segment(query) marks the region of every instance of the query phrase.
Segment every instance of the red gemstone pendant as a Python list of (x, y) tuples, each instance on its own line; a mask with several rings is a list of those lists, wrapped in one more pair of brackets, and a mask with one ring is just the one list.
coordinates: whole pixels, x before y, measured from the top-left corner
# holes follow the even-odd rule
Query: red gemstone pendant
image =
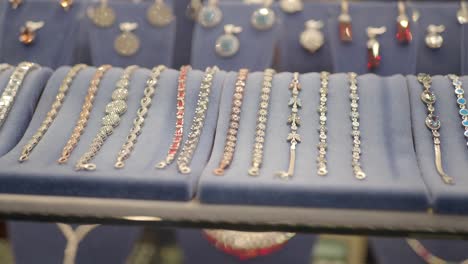
[(339, 30), (340, 40), (344, 42), (351, 42), (352, 40), (352, 25), (350, 21), (348, 22), (344, 22), (340, 21), (339, 24)]
[(367, 66), (368, 70), (373, 70), (379, 67), (382, 58), (380, 52), (380, 43), (376, 40), (377, 36), (381, 35), (386, 32), (386, 27), (377, 27), (379, 28), (372, 27), (368, 27), (367, 30), (367, 34), (369, 38), (369, 39), (367, 43), (367, 57), (368, 55)]
[(381, 60), (381, 56), (379, 53), (379, 49), (377, 46), (377, 53), (375, 49), (371, 48), (368, 49), (368, 59), (367, 66), (368, 70), (373, 70), (379, 67), (380, 65)]
[(396, 37), (399, 42), (403, 44), (407, 44), (411, 42), (412, 40), (412, 35), (409, 23), (409, 21), (406, 15), (400, 15), (397, 20), (397, 30)]

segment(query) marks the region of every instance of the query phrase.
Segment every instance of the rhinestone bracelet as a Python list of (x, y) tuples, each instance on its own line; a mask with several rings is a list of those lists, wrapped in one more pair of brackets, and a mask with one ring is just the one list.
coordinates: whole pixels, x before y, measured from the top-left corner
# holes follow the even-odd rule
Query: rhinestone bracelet
[(99, 89), (99, 85), (104, 75), (112, 67), (109, 65), (101, 65), (96, 71), (90, 83), (87, 94), (78, 119), (72, 134), (66, 144), (58, 161), (59, 164), (65, 164), (68, 160), (71, 154), (77, 145), (86, 126), (89, 119), (90, 113), (93, 107), (95, 97)]
[(263, 84), (260, 97), (260, 102), (258, 111), (257, 116), (257, 123), (256, 130), (255, 141), (251, 166), (247, 173), (251, 176), (258, 176), (259, 174), (261, 165), (263, 161), (263, 154), (267, 123), (269, 106), (271, 89), (272, 89), (272, 82), (275, 71), (272, 69), (266, 69), (264, 72)]
[(15, 101), (16, 96), (22, 85), (24, 80), (28, 73), (35, 69), (39, 68), (39, 65), (33, 63), (27, 62), (21, 62), (15, 69), (11, 76), (5, 89), (0, 97), (0, 128), (2, 127)]
[(55, 100), (52, 105), (45, 118), (42, 122), (40, 126), (35, 133), (28, 142), (23, 148), (19, 160), (21, 162), (28, 160), (31, 153), (34, 149), (39, 143), (47, 132), (50, 127), (54, 121), (58, 114), (68, 93), (68, 91), (73, 81), (80, 71), (88, 67), (84, 64), (78, 64), (71, 68), (63, 80), (61, 84), (55, 97)]
[(301, 86), (299, 80), (299, 73), (295, 72), (289, 88), (291, 91), (291, 97), (288, 103), (288, 106), (291, 107), (291, 112), (288, 118), (287, 122), (290, 126), (290, 132), (287, 137), (287, 139), (290, 143), (290, 159), (288, 169), (287, 171), (281, 171), (276, 174), (283, 179), (288, 179), (293, 177), (295, 169), (296, 153), (296, 145), (301, 142), (301, 136), (297, 132), (298, 128), (301, 124), (301, 120), (298, 114), (299, 110), (302, 106), (299, 94), (301, 90)]
[(238, 75), (237, 79), (231, 107), (231, 113), (228, 132), (225, 143), (223, 156), (217, 168), (212, 172), (216, 175), (220, 176), (224, 175), (224, 171), (232, 162), (236, 146), (238, 132), (241, 114), (241, 109), (243, 101), (244, 95), (244, 90), (246, 85), (246, 81), (248, 73), (248, 69), (240, 69)]
[(349, 73), (350, 93), (350, 99), (351, 113), (350, 117), (352, 122), (352, 135), (353, 141), (352, 158), (353, 156), (352, 163), (353, 171), (356, 178), (363, 181), (366, 177), (366, 175), (362, 169), (360, 161), (362, 152), (361, 149), (360, 129), (359, 116), (360, 116), (359, 111), (359, 106), (358, 102), (359, 100), (357, 78), (357, 74), (353, 72)]
[(138, 69), (138, 66), (132, 65), (125, 69), (120, 79), (117, 83), (114, 91), (112, 95), (112, 101), (106, 105), (105, 110), (106, 115), (102, 119), (102, 125), (98, 133), (93, 140), (87, 151), (80, 158), (76, 164), (75, 169), (78, 170), (86, 170), (90, 171), (96, 169), (96, 164), (90, 163), (98, 153), (108, 138), (113, 132), (116, 127), (120, 124), (121, 116), (127, 111), (127, 104), (128, 90), (130, 86), (130, 78), (134, 71)]
[(115, 168), (120, 169), (125, 166), (125, 162), (130, 156), (133, 151), (134, 147), (141, 132), (152, 101), (161, 75), (166, 68), (164, 65), (160, 65), (152, 69), (151, 74), (149, 78), (146, 83), (146, 86), (144, 91), (144, 95), (140, 102), (140, 106), (136, 113), (137, 117), (134, 119), (133, 126), (130, 131), (129, 135), (127, 137), (127, 141), (123, 145), (117, 156), (117, 159), (115, 164)]
[(186, 81), (187, 75), (190, 70), (191, 70), (191, 66), (187, 65), (181, 67), (178, 80), (177, 100), (177, 104), (176, 109), (177, 109), (175, 131), (173, 135), (172, 142), (166, 157), (164, 160), (159, 162), (156, 166), (156, 168), (162, 169), (172, 164), (179, 149), (183, 138), (185, 109)]
[(465, 135), (467, 141), (466, 145), (468, 148), (468, 115), (467, 102), (465, 98), (464, 97), (464, 91), (462, 82), (458, 76), (456, 75), (450, 75), (448, 76), (452, 82), (457, 99), (457, 103), (459, 107), (459, 113), (461, 117), (462, 121), (462, 125), (464, 129), (464, 137)]
[(320, 79), (321, 77), (321, 87), (319, 91), (320, 95), (320, 104), (318, 108), (319, 118), (319, 142), (317, 148), (318, 148), (317, 165), (317, 174), (320, 176), (326, 176), (328, 173), (327, 164), (327, 160), (326, 158), (328, 145), (327, 138), (327, 126), (326, 128), (327, 120), (327, 109), (329, 74), (328, 72), (321, 72)]
[(205, 72), (205, 73), (200, 89), (195, 115), (192, 122), (191, 129), (185, 142), (181, 152), (178, 157), (177, 162), (179, 172), (183, 174), (187, 174), (191, 172), (190, 165), (192, 159), (195, 151), (198, 145), (202, 132), (204, 125), (204, 123), (209, 105), (209, 97), (211, 92), (212, 84), (214, 76), (219, 69), (215, 66), (216, 67), (208, 67)]
[(435, 94), (431, 90), (432, 79), (430, 75), (426, 74), (418, 74), (417, 78), (423, 87), (423, 91), (420, 97), (425, 104), (427, 108), (427, 116), (425, 120), (426, 127), (431, 130), (434, 144), (435, 160), (436, 169), (442, 180), (446, 184), (454, 184), (453, 178), (447, 175), (444, 171), (442, 163), (441, 144), (439, 131), (441, 124), (439, 117), (435, 113), (435, 106), (436, 98)]

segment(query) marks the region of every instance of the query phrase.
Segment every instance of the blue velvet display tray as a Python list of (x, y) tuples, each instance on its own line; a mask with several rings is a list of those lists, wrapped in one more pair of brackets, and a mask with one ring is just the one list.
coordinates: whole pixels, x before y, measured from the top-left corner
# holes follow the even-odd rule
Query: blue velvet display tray
[(288, 102), (290, 97), (289, 84), (292, 78), (292, 73), (281, 73), (274, 76), (264, 154), (264, 163), (259, 177), (252, 177), (248, 175), (255, 135), (256, 118), (263, 73), (251, 73), (248, 78), (242, 111), (236, 151), (231, 165), (224, 176), (215, 176), (212, 172), (219, 162), (222, 155), (227, 129), (236, 74), (231, 72), (225, 81), (215, 142), (211, 158), (203, 173), (199, 186), (199, 198), (202, 203), (345, 208), (351, 208), (423, 211), (428, 208), (428, 196), (424, 183), (421, 179), (413, 144), (411, 125), (409, 96), (405, 77), (398, 75), (390, 77), (380, 77), (370, 74), (358, 77), (360, 100), (360, 115), (362, 150), (362, 165), (368, 177), (362, 182), (354, 178), (351, 165), (352, 142), (350, 114), (349, 86), (346, 74), (335, 74), (330, 76), (328, 104), (328, 157), (329, 175), (323, 178), (316, 174), (316, 164), (318, 136), (318, 117), (317, 110), (319, 99), (320, 77), (318, 73), (301, 74), (300, 79), (303, 88), (301, 94), (303, 107), (299, 114), (303, 121), (298, 133), (302, 135), (302, 142), (297, 146), (296, 172), (292, 180), (287, 181), (281, 180), (275, 176), (275, 172), (287, 169), (289, 158), (289, 144), (286, 140), (290, 126), (286, 124), (289, 113)]
[[(169, 25), (162, 27), (153, 27), (147, 20), (146, 15), (146, 11), (154, 2), (142, 2), (137, 4), (128, 2), (121, 2), (111, 3), (110, 6), (114, 11), (116, 15), (116, 19), (113, 25), (108, 28), (102, 28), (95, 25), (86, 17), (86, 21), (85, 25), (89, 34), (88, 38), (91, 55), (92, 65), (100, 65), (106, 63), (116, 66), (126, 66), (134, 64), (149, 68), (157, 64), (172, 65), (175, 46), (176, 22), (175, 18)], [(138, 28), (132, 32), (140, 39), (140, 47), (135, 55), (129, 56), (120, 56), (114, 49), (114, 41), (121, 33), (119, 28), (119, 24), (125, 22), (134, 22), (138, 23)], [(172, 1), (164, 1), (168, 4), (172, 6)]]
[[(15, 261), (16, 264), (45, 263), (63, 263), (64, 250), (66, 246), (66, 239), (55, 223), (8, 222), (8, 232)], [(75, 264), (103, 263), (124, 264), (138, 238), (141, 229), (139, 227), (123, 226), (99, 226), (88, 234), (79, 245)], [(73, 225), (74, 229), (78, 225)]]
[[(418, 82), (415, 77), (408, 77), (411, 103), (411, 116), (413, 123), (415, 146), (418, 159), (423, 178), (431, 194), (433, 207), (437, 213), (449, 213), (464, 214), (468, 213), (468, 206), (466, 202), (468, 199), (468, 180), (466, 176), (468, 175), (468, 161), (467, 141), (463, 134), (464, 130), (462, 126), (453, 86), (447, 77), (438, 75), (433, 77), (433, 83), (432, 88), (437, 97), (436, 108), (436, 114), (440, 117), (442, 124), (440, 131), (443, 163), (446, 173), (454, 178), (455, 185), (447, 185), (443, 184), (440, 177), (436, 171), (434, 160), (434, 150), (431, 132), (425, 127), (425, 119), (427, 114), (425, 106), (420, 99), (420, 95), (422, 91), (422, 87)], [(464, 83), (463, 88), (467, 91), (468, 78), (465, 76), (461, 79)]]
[[(0, 157), (9, 151), (18, 143), (28, 126), (36, 107), (36, 105), (47, 82), (52, 72), (49, 68), (41, 68), (33, 70), (27, 74), (21, 87), (18, 92), (14, 103), (4, 124), (0, 129)], [(0, 74), (0, 95), (2, 94), (8, 83), (13, 70), (12, 68), (11, 70), (5, 71)]]
[[(23, 61), (30, 61), (53, 68), (74, 63), (76, 59), (75, 54), (75, 49), (78, 42), (79, 22), (83, 7), (87, 4), (78, 2), (74, 4), (70, 10), (66, 11), (55, 1), (41, 0), (35, 0), (31, 1), (27, 1), (15, 10), (11, 8), (9, 1), (2, 1), (0, 4), (4, 10), (3, 14), (0, 18), (0, 29), (1, 37), (0, 61), (12, 64), (17, 64)], [(44, 26), (36, 32), (36, 38), (32, 44), (28, 46), (21, 43), (18, 39), (20, 33), (20, 29), (28, 20), (33, 21), (44, 21)]]
[[(101, 119), (104, 115), (105, 105), (109, 102), (116, 83), (123, 71), (116, 67), (106, 73), (100, 85), (88, 124), (77, 147), (66, 165), (58, 165), (57, 160), (74, 127), (82, 106), (85, 95), (95, 69), (90, 67), (79, 73), (72, 85), (62, 107), (57, 117), (42, 140), (37, 146), (27, 162), (19, 163), (18, 158), (22, 148), (35, 132), (49, 110), (61, 82), (69, 68), (63, 66), (53, 74), (39, 102), (33, 119), (21, 142), (11, 151), (0, 160), (0, 192), (7, 193), (77, 196), (141, 199), (179, 200), (189, 200), (193, 197), (198, 179), (210, 154), (217, 120), (219, 100), (225, 73), (221, 71), (215, 75), (210, 99), (210, 106), (202, 136), (192, 162), (192, 173), (188, 175), (179, 174), (175, 163), (164, 170), (154, 169), (155, 164), (165, 158), (175, 127), (176, 99), (178, 72), (174, 70), (165, 70), (157, 86), (152, 106), (149, 110), (145, 125), (133, 152), (124, 169), (118, 170), (114, 168), (116, 157), (130, 130), (150, 71), (141, 68), (132, 76), (130, 85), (127, 112), (123, 117), (119, 126), (109, 138), (94, 161), (98, 166), (95, 172), (84, 171), (76, 172), (73, 167), (78, 158), (85, 152), (101, 125)], [(186, 111), (184, 141), (187, 136), (192, 120), (203, 72), (194, 70), (189, 72), (187, 80)]]
[[(192, 45), (191, 65), (196, 68), (203, 68), (212, 65), (216, 65), (225, 70), (237, 70), (243, 67), (258, 71), (262, 70), (273, 65), (273, 56), (276, 43), (279, 37), (280, 30), (279, 19), (280, 15), (278, 8), (274, 8), (277, 15), (277, 19), (275, 25), (271, 29), (263, 31), (257, 30), (251, 25), (250, 18), (252, 13), (259, 8), (259, 5), (247, 5), (240, 2), (222, 2), (218, 5), (223, 13), (222, 21), (216, 26), (212, 28), (204, 28), (197, 23), (194, 29)], [(231, 57), (225, 58), (216, 54), (215, 49), (215, 45), (217, 38), (224, 34), (224, 25), (231, 24), (242, 27), (242, 32), (236, 35), (240, 42), (240, 48), (237, 54)]]

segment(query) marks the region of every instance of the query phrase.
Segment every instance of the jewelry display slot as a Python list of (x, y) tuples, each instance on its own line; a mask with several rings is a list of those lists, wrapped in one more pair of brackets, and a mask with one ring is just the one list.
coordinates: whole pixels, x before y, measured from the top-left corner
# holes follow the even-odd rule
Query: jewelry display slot
[(237, 145), (233, 161), (222, 177), (213, 175), (212, 171), (216, 168), (223, 150), (223, 142), (228, 126), (229, 114), (236, 75), (228, 75), (224, 87), (216, 138), (211, 159), (205, 169), (199, 184), (199, 198), (202, 203), (283, 206), (313, 207), (425, 211), (428, 206), (428, 196), (418, 168), (412, 140), (410, 109), (406, 80), (403, 76), (380, 77), (370, 74), (358, 76), (361, 144), (361, 165), (368, 178), (359, 181), (353, 176), (352, 155), (353, 141), (351, 136), (352, 128), (350, 117), (350, 88), (347, 74), (330, 74), (327, 108), (328, 148), (327, 157), (329, 173), (326, 177), (317, 175), (316, 161), (318, 140), (318, 115), (320, 80), (320, 73), (309, 73), (300, 75), (302, 106), (302, 114), (300, 132), (302, 141), (296, 148), (296, 168), (294, 176), (289, 180), (280, 180), (274, 173), (287, 167), (289, 160), (289, 145), (286, 138), (289, 132), (288, 117), (289, 85), (293, 73), (279, 73), (274, 76), (270, 100), (270, 108), (264, 146), (264, 160), (258, 177), (252, 177), (248, 175), (256, 129), (256, 111), (258, 107), (263, 75), (260, 71), (248, 75), (242, 112), (247, 114), (241, 116)]
[[(17, 94), (12, 107), (3, 125), (0, 129), (0, 157), (2, 156), (12, 149), (20, 140), (23, 136), (35, 111), (35, 107), (48, 80), (52, 72), (49, 68), (40, 68), (31, 71), (26, 76)], [(8, 70), (0, 74), (0, 94), (4, 90), (9, 80), (13, 70)]]
[[(2, 34), (1, 40), (0, 61), (12, 64), (17, 64), (23, 61), (29, 61), (53, 68), (57, 68), (63, 65), (74, 64), (74, 57), (78, 42), (79, 22), (81, 10), (85, 7), (85, 3), (75, 3), (66, 13), (56, 1), (39, 0), (37, 1), (29, 1), (13, 12), (8, 8), (0, 18), (0, 31)], [(26, 45), (20, 42), (19, 37), (21, 27), (28, 21), (44, 21), (44, 26), (35, 32), (35, 38), (30, 45)], [(9, 4), (7, 0), (4, 4)]]
[[(191, 66), (197, 69), (202, 69), (212, 65), (216, 65), (221, 69), (228, 71), (243, 68), (247, 68), (253, 71), (259, 71), (272, 66), (274, 58), (275, 46), (279, 38), (280, 30), (279, 8), (275, 5), (272, 7), (276, 14), (275, 23), (271, 29), (261, 31), (254, 28), (251, 23), (251, 16), (254, 11), (260, 7), (259, 5), (247, 5), (241, 2), (224, 2), (220, 1), (219, 6), (223, 13), (222, 21), (214, 27), (210, 28), (205, 28), (198, 24), (195, 25), (192, 42)], [(224, 34), (224, 26), (228, 24), (233, 24), (238, 27), (242, 27), (242, 32), (235, 34), (241, 44), (236, 54), (230, 57), (222, 57), (216, 53), (215, 46), (216, 40)]]
[[(397, 2), (350, 3), (349, 10), (352, 19), (353, 35), (353, 40), (347, 44), (340, 41), (339, 31), (339, 22), (337, 18), (340, 12), (340, 8), (335, 8), (332, 16), (329, 21), (330, 43), (333, 54), (333, 72), (346, 72), (353, 71), (362, 74), (370, 72), (380, 75), (388, 76), (394, 74), (413, 74), (416, 70), (416, 57), (418, 46), (419, 33), (417, 24), (410, 20), (410, 25), (413, 38), (412, 41), (406, 44), (399, 43), (396, 37), (396, 21), (398, 14)], [(368, 70), (368, 58), (366, 44), (369, 39), (366, 33), (366, 27), (381, 27), (386, 26), (386, 32), (379, 35), (376, 39), (380, 45), (380, 52), (381, 60), (379, 66), (372, 70)], [(407, 14), (411, 15), (412, 9), (408, 6), (406, 9)]]
[[(435, 108), (441, 124), (439, 131), (440, 135), (440, 144), (442, 160), (442, 165), (447, 175), (453, 178), (454, 184), (450, 185), (445, 184), (438, 173), (434, 158), (434, 144), (431, 132), (426, 128), (425, 121), (427, 115), (425, 106), (421, 101), (420, 97), (422, 90), (421, 86), (414, 76), (408, 76), (408, 81), (411, 103), (411, 114), (416, 151), (419, 165), (424, 181), (431, 195), (431, 206), (436, 213), (459, 214), (468, 214), (468, 207), (466, 203), (468, 196), (466, 190), (468, 187), (468, 181), (467, 177), (468, 165), (465, 161), (468, 159), (467, 142), (467, 137), (463, 136), (465, 131), (463, 127), (459, 112), (460, 110), (452, 82), (447, 76), (438, 75), (433, 77), (431, 88), (436, 97)], [(465, 92), (464, 98), (467, 99), (466, 94), (468, 81), (468, 77), (459, 77)]]
[(174, 4), (174, 11), (177, 21), (176, 29), (176, 33), (175, 48), (173, 49), (178, 52), (174, 52), (173, 65), (174, 68), (178, 68), (186, 64), (190, 63), (191, 46), (195, 21), (187, 16), (187, 9), (189, 4), (191, 0), (175, 0), (173, 6)]
[[(279, 71), (297, 71), (301, 73), (309, 72), (332, 71), (333, 67), (331, 44), (331, 40), (330, 35), (335, 32), (334, 28), (330, 28), (330, 20), (329, 15), (335, 6), (338, 8), (337, 4), (305, 2), (303, 11), (293, 14), (280, 13), (280, 18), (282, 21), (282, 32), (280, 36), (278, 45), (279, 51), (277, 67)], [(300, 39), (300, 35), (305, 29), (305, 22), (311, 19), (322, 22), (324, 26), (316, 31), (323, 33), (324, 43), (318, 50), (312, 53), (301, 46)]]
[[(88, 44), (90, 48), (91, 57), (91, 61), (93, 65), (109, 64), (122, 67), (134, 64), (142, 67), (151, 68), (158, 64), (168, 65), (172, 65), (173, 55), (176, 50), (175, 46), (176, 26), (175, 18), (170, 24), (160, 27), (152, 26), (147, 20), (146, 11), (155, 1), (142, 2), (137, 4), (130, 2), (113, 2), (108, 4), (116, 13), (116, 18), (112, 26), (104, 28), (96, 26), (87, 17), (83, 18), (86, 20), (85, 26), (88, 30)], [(133, 55), (125, 56), (119, 55), (114, 47), (116, 38), (120, 36), (122, 32), (119, 28), (119, 23), (137, 23), (137, 27), (131, 31), (139, 41), (139, 46)], [(174, 1), (165, 0), (165, 3), (172, 7)]]
[[(175, 163), (162, 170), (154, 169), (154, 164), (166, 156), (172, 137), (176, 115), (176, 100), (178, 71), (170, 69), (164, 70), (158, 82), (153, 100), (140, 135), (131, 156), (126, 162), (125, 168), (117, 170), (114, 165), (118, 153), (132, 126), (150, 73), (149, 69), (138, 69), (132, 75), (128, 89), (127, 112), (121, 117), (120, 124), (109, 137), (93, 161), (97, 166), (96, 171), (75, 171), (74, 166), (82, 154), (86, 152), (101, 125), (105, 112), (105, 108), (123, 71), (121, 68), (113, 68), (106, 73), (101, 81), (94, 103), (90, 118), (78, 145), (73, 152), (67, 164), (61, 165), (57, 164), (57, 160), (67, 139), (71, 133), (81, 110), (90, 81), (96, 69), (91, 67), (81, 71), (75, 78), (69, 90), (62, 107), (52, 125), (26, 161), (22, 163), (18, 161), (23, 147), (36, 131), (46, 116), (55, 97), (59, 86), (70, 67), (62, 67), (53, 74), (38, 105), (35, 115), (24, 137), (14, 150), (0, 160), (0, 182), (4, 183), (0, 188), (0, 192), (7, 193), (39, 194), (90, 197), (185, 201), (193, 199), (198, 179), (209, 157), (217, 119), (219, 100), (225, 73), (221, 71), (215, 75), (206, 119), (199, 145), (192, 161), (192, 173), (188, 175), (179, 174)], [(187, 76), (185, 125), (191, 124), (202, 78), (204, 72), (192, 69)]]
[[(14, 257), (16, 263), (34, 263), (39, 259), (45, 263), (63, 263), (65, 249), (67, 241), (64, 235), (55, 223), (12, 222), (8, 222), (8, 231)], [(130, 255), (134, 244), (137, 240), (141, 232), (141, 228), (136, 226), (113, 226), (103, 225), (97, 227), (88, 233), (79, 244), (77, 250), (76, 263), (122, 263)], [(74, 230), (80, 225), (72, 224)], [(112, 254), (104, 254), (102, 253), (112, 251)], [(47, 244), (42, 242), (47, 240)]]
[[(413, 30), (420, 36), (418, 42), (416, 71), (412, 74), (420, 73), (435, 74), (460, 74), (462, 60), (460, 52), (462, 49), (466, 49), (466, 45), (462, 47), (462, 30), (463, 26), (459, 24), (455, 16), (459, 7), (459, 2), (447, 2), (442, 5), (432, 2), (413, 2), (410, 7), (420, 14), (417, 23), (417, 27)], [(428, 33), (428, 25), (444, 25), (445, 31), (439, 34), (443, 37), (443, 43), (441, 47), (437, 49), (432, 49), (427, 46), (425, 40)]]
[(465, 48), (463, 48), (468, 46), (468, 26), (465, 24), (466, 25), (462, 26), (462, 42), (460, 52), (461, 50), (462, 65), (461, 75), (468, 75), (468, 50)]

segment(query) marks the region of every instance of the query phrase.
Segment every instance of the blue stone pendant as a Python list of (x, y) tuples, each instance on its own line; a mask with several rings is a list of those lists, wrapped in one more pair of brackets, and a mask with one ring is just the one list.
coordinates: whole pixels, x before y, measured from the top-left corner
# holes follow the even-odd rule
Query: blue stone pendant
[(217, 25), (221, 22), (222, 18), (223, 17), (222, 12), (216, 4), (209, 4), (207, 5), (202, 7), (198, 14), (198, 18), (197, 19), (198, 23), (204, 27), (208, 28), (213, 27)]
[(215, 50), (218, 55), (222, 57), (230, 57), (234, 55), (238, 52), (240, 45), (239, 39), (233, 34), (239, 34), (242, 30), (242, 28), (240, 27), (235, 26), (231, 24), (229, 24), (224, 27), (225, 34), (221, 35), (216, 41)]
[(275, 22), (275, 20), (276, 16), (274, 11), (270, 8), (266, 6), (263, 7), (256, 10), (255, 10), (251, 17), (251, 22), (252, 26), (258, 30), (267, 30), (272, 28)]

